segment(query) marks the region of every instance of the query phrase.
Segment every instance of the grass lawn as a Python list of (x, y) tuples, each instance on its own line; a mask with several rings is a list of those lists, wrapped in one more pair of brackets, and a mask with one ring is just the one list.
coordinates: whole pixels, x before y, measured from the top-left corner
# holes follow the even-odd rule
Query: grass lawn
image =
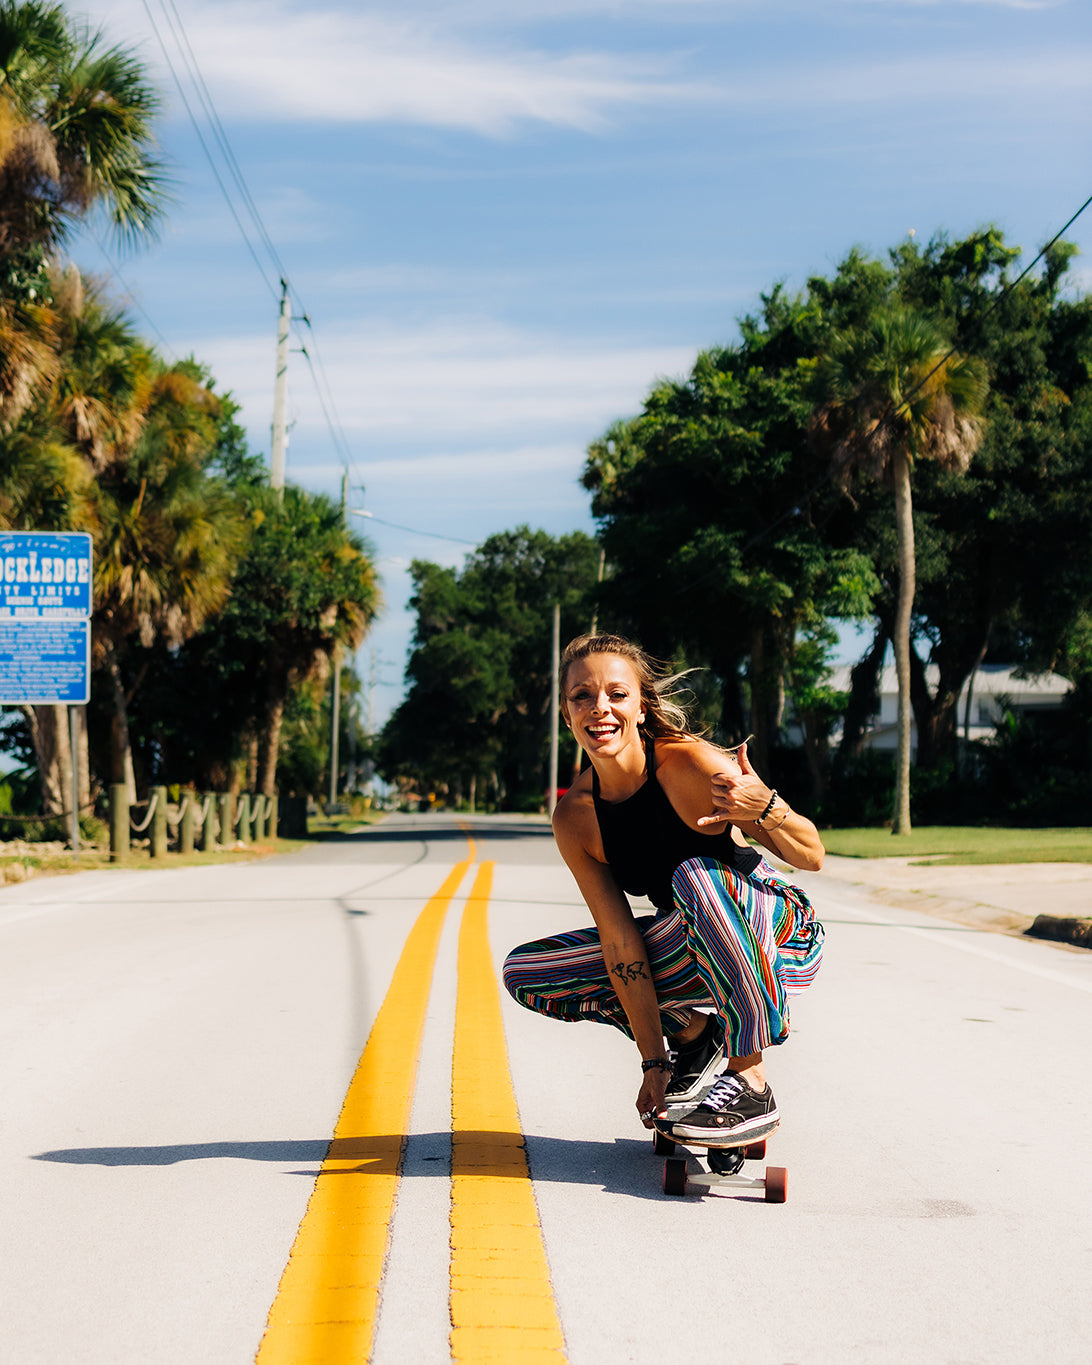
[(829, 854), (842, 856), (866, 858), (903, 857), (927, 859), (933, 865), (1006, 864), (1042, 862), (1092, 862), (1092, 827), (1070, 827), (1031, 829), (979, 827), (924, 826), (913, 830), (909, 836), (896, 837), (884, 828), (854, 828), (822, 830), (820, 835)]

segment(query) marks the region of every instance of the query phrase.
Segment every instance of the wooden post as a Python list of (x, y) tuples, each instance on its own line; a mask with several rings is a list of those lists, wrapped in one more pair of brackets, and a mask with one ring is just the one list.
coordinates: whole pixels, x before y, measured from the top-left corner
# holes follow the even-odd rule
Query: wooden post
[(267, 827), (268, 837), (274, 841), (279, 837), (278, 830), (279, 811), (278, 808), (278, 797), (275, 795), (267, 798), (269, 805), (269, 817), (267, 823)]
[(222, 848), (229, 847), (233, 841), (234, 807), (234, 797), (232, 792), (220, 794), (219, 801), (219, 842)]
[(237, 836), (238, 840), (245, 844), (250, 844), (251, 838), (250, 795), (244, 792), (239, 795), (238, 802), (238, 813)]
[(152, 858), (162, 858), (166, 857), (168, 837), (167, 808), (167, 787), (157, 786), (152, 789), (152, 795), (155, 805), (152, 816), (150, 834), (150, 854)]
[(191, 854), (194, 849), (194, 835), (196, 820), (196, 812), (194, 806), (197, 794), (188, 792), (183, 794), (183, 807), (180, 820), (179, 843), (179, 851), (183, 854)]
[(110, 784), (109, 793), (110, 831), (110, 860), (117, 861), (130, 852), (130, 814), (126, 784)]
[(265, 839), (265, 822), (266, 818), (265, 799), (260, 793), (253, 797), (253, 838), (256, 843), (263, 843)]
[(217, 798), (215, 793), (206, 792), (203, 799), (206, 804), (205, 809), (205, 814), (201, 837), (201, 847), (203, 852), (211, 852), (215, 849), (217, 830)]

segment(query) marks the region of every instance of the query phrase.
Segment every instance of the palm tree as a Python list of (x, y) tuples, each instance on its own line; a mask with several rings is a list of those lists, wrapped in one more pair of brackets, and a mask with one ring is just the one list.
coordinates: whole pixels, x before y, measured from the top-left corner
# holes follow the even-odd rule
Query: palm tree
[(268, 487), (250, 490), (253, 531), (233, 584), (232, 596), (218, 624), (219, 645), (212, 651), (225, 675), (236, 677), (246, 695), (241, 704), (251, 714), (251, 731), (257, 744), (257, 789), (273, 796), (285, 706), (293, 690), (309, 680), (326, 677), (339, 652), (343, 655), (358, 648), (380, 607), (381, 597), (373, 562), (362, 541), (345, 529), (343, 511), (329, 499), (288, 485), (283, 492), (283, 501)]
[(144, 674), (126, 674), (126, 656), (135, 643), (147, 648), (157, 641), (174, 648), (195, 634), (223, 605), (230, 594), (232, 574), (245, 536), (239, 503), (225, 486), (205, 476), (204, 465), (214, 445), (215, 396), (194, 376), (193, 367), (185, 363), (171, 367), (160, 366), (139, 414), (140, 435), (131, 449), (121, 449), (97, 479), (94, 590), (93, 659), (106, 669), (112, 691), (111, 781), (125, 783), (136, 799), (127, 710)]
[(33, 0), (0, 0), (0, 428), (8, 427), (49, 390), (58, 373), (50, 259), (78, 222), (101, 211), (118, 237), (130, 242), (154, 232), (166, 202), (164, 171), (155, 151), (152, 127), (161, 102), (137, 57), (122, 48), (104, 46), (101, 34), (71, 20), (60, 5)]
[(911, 833), (909, 793), (911, 722), (910, 681), (910, 628), (915, 589), (915, 559), (911, 483), (912, 464), (916, 458), (932, 458), (951, 470), (964, 473), (982, 437), (986, 379), (982, 361), (952, 352), (946, 337), (931, 318), (900, 306), (888, 306), (876, 312), (866, 325), (840, 336), (819, 358), (816, 370), (817, 405), (812, 417), (812, 436), (830, 451), (834, 476), (846, 487), (856, 471), (894, 486), (899, 582), (893, 641), (898, 682), (898, 740), (893, 834)]
[[(91, 471), (77, 451), (64, 441), (56, 426), (34, 410), (11, 428), (0, 427), (0, 528), (7, 530), (69, 530), (85, 525), (92, 491)], [(67, 809), (73, 785), (67, 707), (58, 703), (20, 706), (35, 751), (42, 792), (42, 812), (50, 815)], [(78, 765), (81, 805), (90, 798), (85, 765)]]
[(165, 179), (151, 130), (162, 101), (138, 57), (122, 47), (104, 45), (102, 33), (70, 18), (61, 5), (34, 0), (0, 0), (0, 257), (56, 247), (92, 210), (101, 209), (120, 238), (133, 241), (153, 231), (165, 207)]
[(115, 461), (125, 461), (141, 435), (157, 372), (162, 368), (153, 353), (137, 335), (123, 311), (108, 300), (95, 280), (86, 278), (71, 264), (63, 273), (50, 272), (56, 342), (61, 362), (52, 391), (52, 411), (57, 422), (97, 475)]

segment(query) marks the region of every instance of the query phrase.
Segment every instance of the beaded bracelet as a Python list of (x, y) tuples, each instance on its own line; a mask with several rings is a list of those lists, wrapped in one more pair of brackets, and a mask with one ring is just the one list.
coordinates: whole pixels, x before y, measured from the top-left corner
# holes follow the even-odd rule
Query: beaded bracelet
[(762, 813), (754, 821), (755, 825), (761, 828), (764, 820), (769, 816), (776, 802), (778, 795), (776, 789), (774, 789), (768, 802)]

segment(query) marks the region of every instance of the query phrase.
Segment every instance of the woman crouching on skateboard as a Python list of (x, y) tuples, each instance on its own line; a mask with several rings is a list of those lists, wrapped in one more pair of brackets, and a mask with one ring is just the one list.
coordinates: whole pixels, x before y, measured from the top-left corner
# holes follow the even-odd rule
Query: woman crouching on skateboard
[[(819, 967), (824, 934), (804, 892), (785, 882), (743, 838), (745, 833), (793, 868), (819, 870), (825, 853), (815, 826), (762, 781), (749, 763), (745, 743), (732, 753), (687, 731), (685, 713), (669, 698), (672, 681), (640, 648), (619, 636), (593, 635), (576, 638), (565, 650), (560, 669), (561, 714), (592, 764), (558, 803), (553, 821), (556, 842), (591, 912), (595, 926), (519, 946), (505, 961), (504, 983), (518, 1003), (550, 1017), (610, 1023), (635, 1041), (643, 1062), (636, 1107), (646, 1128), (670, 1106), (671, 1136), (705, 1146), (741, 1146), (775, 1130), (780, 1117), (763, 1068), (763, 1049), (786, 1041), (789, 1029), (787, 998), (809, 986)], [(648, 895), (657, 914), (634, 918), (624, 892)]]

